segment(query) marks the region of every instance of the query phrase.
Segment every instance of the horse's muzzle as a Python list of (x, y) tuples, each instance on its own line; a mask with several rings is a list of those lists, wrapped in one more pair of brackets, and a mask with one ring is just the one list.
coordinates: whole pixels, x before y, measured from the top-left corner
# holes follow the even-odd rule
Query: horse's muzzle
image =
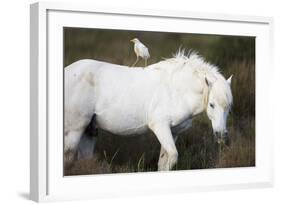
[(218, 144), (223, 144), (229, 146), (230, 144), (230, 139), (227, 131), (225, 131), (221, 133), (219, 132), (214, 132), (214, 136), (215, 140)]

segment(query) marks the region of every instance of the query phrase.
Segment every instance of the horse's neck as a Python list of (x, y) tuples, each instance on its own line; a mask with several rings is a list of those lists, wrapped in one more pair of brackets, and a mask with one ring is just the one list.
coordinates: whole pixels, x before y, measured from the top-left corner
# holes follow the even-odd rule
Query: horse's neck
[(205, 84), (203, 84), (203, 88), (201, 93), (200, 91), (199, 103), (197, 109), (194, 110), (193, 116), (201, 113), (206, 110), (207, 104), (208, 106), (209, 91), (209, 87)]
[[(189, 85), (190, 86), (185, 86), (186, 82), (182, 84), (176, 82), (174, 91), (171, 92), (175, 93), (172, 95), (174, 96), (172, 100), (173, 104), (177, 105), (181, 104), (182, 105), (182, 109), (187, 111), (190, 116), (191, 117), (199, 114), (203, 112), (206, 108), (208, 101), (209, 89), (207, 85), (205, 84), (204, 80), (200, 80), (201, 83), (198, 83), (198, 79), (194, 79), (197, 77), (193, 76), (191, 81), (193, 82)], [(192, 84), (193, 83), (197, 83), (196, 85)]]

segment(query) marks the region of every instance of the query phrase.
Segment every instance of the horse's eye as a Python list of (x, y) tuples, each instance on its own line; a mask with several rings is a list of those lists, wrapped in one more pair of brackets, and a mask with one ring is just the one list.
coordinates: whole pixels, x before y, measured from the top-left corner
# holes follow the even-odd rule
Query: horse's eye
[(214, 104), (212, 103), (210, 103), (210, 107), (213, 108), (214, 108)]

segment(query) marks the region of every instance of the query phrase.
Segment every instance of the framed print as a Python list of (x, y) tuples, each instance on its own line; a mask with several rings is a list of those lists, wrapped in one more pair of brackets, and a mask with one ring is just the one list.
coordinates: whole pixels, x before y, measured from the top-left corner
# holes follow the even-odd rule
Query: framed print
[(273, 186), (273, 166), (272, 157), (273, 139), (270, 129), (270, 115), (265, 108), (269, 106), (270, 84), (269, 70), (273, 70), (272, 63), (272, 19), (268, 17), (239, 16), (186, 12), (97, 8), (93, 5), (45, 3), (31, 4), (31, 30), (30, 34), (31, 54), (31, 109), (30, 196), (32, 200), (43, 201), (122, 196), (157, 193), (168, 193)]

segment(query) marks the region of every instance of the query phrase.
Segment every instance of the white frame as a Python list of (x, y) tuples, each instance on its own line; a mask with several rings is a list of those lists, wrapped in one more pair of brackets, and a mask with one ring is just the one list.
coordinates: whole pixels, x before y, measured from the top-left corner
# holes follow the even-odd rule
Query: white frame
[[(62, 177), (58, 170), (50, 169), (50, 166), (58, 168), (59, 160), (54, 161), (52, 157), (58, 153), (54, 145), (54, 141), (48, 138), (50, 133), (55, 133), (59, 129), (52, 129), (52, 122), (57, 119), (48, 119), (52, 116), (48, 103), (52, 104), (49, 98), (54, 99), (52, 87), (56, 86), (61, 73), (57, 73), (52, 70), (48, 70), (48, 66), (55, 62), (61, 62), (61, 59), (52, 57), (57, 51), (50, 47), (48, 43), (54, 43), (52, 36), (58, 34), (51, 28), (58, 29), (65, 23), (62, 17), (56, 16), (56, 24), (52, 19), (51, 11), (62, 11), (71, 17), (75, 14), (68, 13), (74, 11), (83, 17), (84, 13), (95, 15), (119, 15), (123, 18), (135, 17), (144, 18), (150, 18), (180, 21), (190, 21), (222, 23), (228, 24), (233, 23), (249, 25), (252, 30), (243, 29), (242, 35), (250, 35), (256, 32), (258, 38), (257, 55), (257, 84), (256, 88), (257, 96), (257, 111), (258, 115), (256, 127), (258, 136), (270, 125), (263, 121), (262, 116), (268, 115), (261, 110), (269, 102), (260, 97), (271, 94), (267, 92), (270, 85), (260, 87), (260, 79), (269, 82), (265, 68), (273, 70), (272, 61), (273, 19), (268, 17), (239, 16), (233, 15), (171, 11), (139, 10), (127, 9), (97, 8), (93, 5), (62, 3), (43, 3), (31, 4), (30, 27), (30, 48), (31, 56), (30, 60), (31, 68), (30, 75), (31, 79), (30, 88), (31, 92), (30, 103), (31, 126), (30, 145), (30, 198), (35, 201), (65, 200), (72, 199), (123, 196), (142, 194), (213, 190), (259, 187), (268, 187), (273, 185), (273, 133), (267, 128), (267, 141), (262, 141), (263, 146), (257, 145), (258, 150), (256, 154), (257, 160), (261, 159), (259, 165), (253, 168), (240, 168), (212, 170), (183, 171), (160, 173), (150, 173), (103, 175), (98, 175), (87, 177), (80, 176), (69, 178)], [(161, 181), (164, 177), (168, 181), (168, 185), (160, 183), (161, 187), (152, 185), (146, 187), (141, 181), (148, 179)], [(185, 184), (179, 183), (182, 178), (189, 179), (200, 177), (202, 181), (192, 182)], [(74, 183), (79, 187), (80, 192), (74, 192), (71, 188), (62, 190), (67, 187), (71, 187)], [(110, 183), (122, 183), (118, 190), (111, 189)], [(130, 180), (139, 179), (133, 182), (139, 185), (133, 189)], [(99, 190), (95, 189), (96, 184), (106, 184), (108, 189), (99, 185)], [(229, 180), (233, 176), (237, 176), (239, 180)], [(233, 31), (222, 33), (231, 35)], [(61, 42), (61, 36), (55, 42)], [(62, 94), (58, 91), (56, 97)], [(258, 128), (262, 123), (264, 128)], [(86, 191), (91, 187), (92, 192)], [(78, 26), (82, 22), (76, 21)], [(52, 54), (48, 53), (50, 48)], [(54, 82), (54, 86), (49, 84)]]

